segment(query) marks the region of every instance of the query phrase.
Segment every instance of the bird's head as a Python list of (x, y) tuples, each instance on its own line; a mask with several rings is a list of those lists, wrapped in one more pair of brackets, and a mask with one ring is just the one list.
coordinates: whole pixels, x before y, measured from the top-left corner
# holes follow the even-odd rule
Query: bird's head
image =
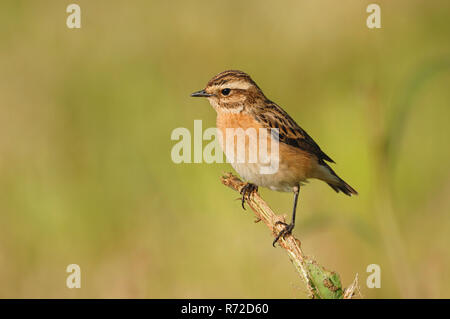
[(195, 92), (190, 95), (193, 97), (206, 97), (214, 108), (218, 111), (239, 112), (245, 108), (251, 107), (261, 100), (265, 100), (266, 98), (261, 90), (248, 74), (241, 71), (233, 70), (229, 70), (220, 73), (212, 78), (206, 85), (205, 89)]

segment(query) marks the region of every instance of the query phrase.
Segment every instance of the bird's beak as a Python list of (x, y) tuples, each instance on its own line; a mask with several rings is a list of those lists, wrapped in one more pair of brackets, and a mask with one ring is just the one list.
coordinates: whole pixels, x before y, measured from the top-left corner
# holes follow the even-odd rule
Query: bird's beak
[(190, 95), (192, 97), (209, 97), (214, 95), (215, 94), (210, 94), (205, 91), (205, 90), (202, 90), (195, 92)]

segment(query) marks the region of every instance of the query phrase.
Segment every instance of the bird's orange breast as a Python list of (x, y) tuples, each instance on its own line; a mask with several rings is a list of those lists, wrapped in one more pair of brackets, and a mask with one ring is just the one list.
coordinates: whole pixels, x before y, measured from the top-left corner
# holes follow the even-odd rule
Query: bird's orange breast
[(220, 112), (217, 116), (216, 124), (218, 129), (225, 133), (226, 128), (241, 128), (245, 130), (248, 128), (253, 128), (258, 129), (262, 126), (255, 120), (253, 116), (243, 112), (237, 113)]
[[(298, 148), (282, 143), (278, 143), (278, 148), (280, 164), (280, 171), (272, 177), (287, 181), (289, 184), (294, 183), (314, 177), (317, 166), (317, 158), (313, 155)], [(232, 137), (232, 141), (230, 141), (230, 135), (226, 129), (241, 129), (245, 131), (252, 127), (256, 131), (257, 141), (261, 138), (260, 129), (264, 127), (260, 123), (256, 121), (252, 115), (244, 113), (231, 113), (219, 112), (217, 118), (217, 127), (220, 131), (222, 136), (221, 141), (222, 147), (228, 158), (230, 153), (226, 148), (227, 142), (232, 142), (234, 146), (234, 150), (233, 155), (237, 154), (237, 148), (238, 144), (236, 135)], [(247, 134), (245, 136), (245, 156), (247, 162), (250, 154), (252, 151), (251, 142)], [(267, 134), (267, 153), (271, 155), (271, 147), (274, 142), (269, 131)], [(254, 150), (259, 154), (259, 143), (256, 143)]]

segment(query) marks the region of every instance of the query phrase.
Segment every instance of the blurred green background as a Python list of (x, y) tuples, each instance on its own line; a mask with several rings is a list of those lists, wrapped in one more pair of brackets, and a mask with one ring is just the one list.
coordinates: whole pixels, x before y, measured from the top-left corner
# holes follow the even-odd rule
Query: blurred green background
[[(306, 290), (283, 250), (271, 248), (272, 237), (263, 224), (254, 224), (253, 213), (241, 209), (236, 193), (220, 184), (219, 177), (223, 171), (232, 171), (230, 164), (174, 164), (170, 158), (172, 130), (180, 126), (192, 130), (194, 119), (202, 119), (204, 128), (215, 126), (215, 112), (205, 100), (191, 99), (188, 94), (203, 87), (212, 76), (230, 67), (248, 72), (270, 98), (286, 109), (338, 164), (333, 168), (361, 194), (353, 199), (333, 192), (325, 183), (313, 181), (302, 190), (295, 234), (301, 239), (303, 250), (329, 269), (337, 271), (346, 287), (358, 272), (364, 298), (450, 297), (450, 152), (449, 148), (450, 88), (450, 1), (377, 1), (381, 6), (381, 29), (366, 28), (366, 8), (370, 1), (106, 1), (1, 1), (0, 8), (0, 298), (306, 298)], [(261, 189), (262, 195), (278, 213), (290, 214), (293, 195)], [(66, 6), (73, 2), (81, 6), (82, 29), (66, 28)], [(82, 289), (66, 288), (66, 266), (73, 263), (81, 265)], [(366, 267), (373, 263), (381, 265), (381, 289), (366, 288)]]

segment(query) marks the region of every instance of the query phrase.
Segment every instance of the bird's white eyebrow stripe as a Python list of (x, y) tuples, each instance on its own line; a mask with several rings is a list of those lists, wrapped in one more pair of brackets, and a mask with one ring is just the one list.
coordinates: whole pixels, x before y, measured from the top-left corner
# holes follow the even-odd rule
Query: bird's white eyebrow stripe
[(249, 88), (251, 85), (252, 84), (247, 81), (243, 80), (238, 80), (234, 81), (230, 81), (220, 85), (215, 85), (216, 88), (224, 88), (237, 89), (241, 89), (245, 90)]

